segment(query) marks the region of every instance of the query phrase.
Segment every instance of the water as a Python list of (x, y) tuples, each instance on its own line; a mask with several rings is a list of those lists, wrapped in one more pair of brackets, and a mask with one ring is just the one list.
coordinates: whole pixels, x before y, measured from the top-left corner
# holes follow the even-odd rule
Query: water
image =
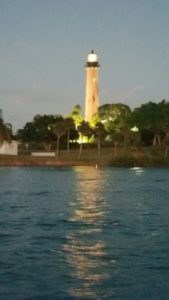
[(0, 299), (4, 300), (27, 299), (81, 299), (154, 300), (169, 299), (169, 169), (120, 169), (114, 168), (96, 169), (91, 167), (59, 168), (0, 168)]

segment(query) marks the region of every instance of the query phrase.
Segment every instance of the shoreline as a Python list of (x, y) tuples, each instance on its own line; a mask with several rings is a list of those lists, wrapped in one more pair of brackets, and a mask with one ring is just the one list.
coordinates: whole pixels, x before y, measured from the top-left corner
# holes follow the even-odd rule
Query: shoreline
[(169, 163), (159, 162), (155, 161), (157, 162), (140, 161), (142, 162), (136, 161), (127, 161), (117, 160), (108, 164), (108, 163), (91, 162), (81, 161), (67, 161), (61, 160), (55, 161), (47, 160), (37, 161), (33, 161), (29, 160), (25, 161), (18, 159), (14, 159), (4, 160), (0, 159), (0, 168), (3, 167), (9, 167), (7, 168), (14, 167), (43, 167), (45, 168), (50, 167), (57, 168), (61, 167), (65, 168), (78, 167), (93, 167), (97, 169), (98, 168), (103, 167), (107, 167), (128, 168), (132, 168), (136, 167), (145, 168), (169, 168)]
[(97, 164), (93, 162), (89, 163), (90, 162), (77, 161), (73, 161), (61, 160), (51, 159), (43, 157), (41, 158), (37, 158), (27, 157), (23, 159), (24, 158), (20, 158), (17, 156), (13, 156), (15, 157), (8, 156), (10, 157), (0, 157), (0, 167), (66, 167), (85, 166), (94, 166)]
[(76, 150), (71, 150), (69, 155), (67, 155), (67, 151), (61, 150), (58, 158), (54, 157), (40, 156), (33, 156), (25, 154), (23, 155), (20, 154), (15, 156), (9, 155), (0, 155), (0, 167), (74, 167), (78, 166), (105, 167), (146, 167), (169, 168), (169, 157), (165, 157), (164, 154), (163, 149), (159, 148), (143, 148), (127, 149), (127, 151), (122, 148), (118, 148), (118, 156), (115, 157), (114, 152), (110, 149), (102, 149), (101, 155), (98, 156), (96, 151), (92, 149), (85, 149), (79, 159), (79, 152)]
[(45, 161), (47, 162), (26, 162), (18, 161), (15, 161), (11, 162), (0, 162), (0, 167), (67, 167), (84, 166), (95, 166), (95, 164), (80, 163), (59, 161), (55, 162)]

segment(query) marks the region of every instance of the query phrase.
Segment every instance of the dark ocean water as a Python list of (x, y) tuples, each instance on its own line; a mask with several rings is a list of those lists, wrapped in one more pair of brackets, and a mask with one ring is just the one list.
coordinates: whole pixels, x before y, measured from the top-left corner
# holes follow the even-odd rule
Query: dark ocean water
[(97, 169), (90, 167), (79, 167), (75, 168), (0, 168), (0, 300), (31, 299), (96, 299), (129, 300), (156, 300), (169, 299), (169, 169), (123, 169), (113, 168)]

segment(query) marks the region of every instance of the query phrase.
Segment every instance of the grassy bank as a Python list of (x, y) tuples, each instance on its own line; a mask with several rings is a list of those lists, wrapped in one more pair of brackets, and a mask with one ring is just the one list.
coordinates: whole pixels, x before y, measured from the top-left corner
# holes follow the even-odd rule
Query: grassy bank
[(84, 149), (80, 158), (79, 157), (79, 150), (70, 150), (69, 156), (65, 150), (60, 151), (59, 158), (51, 157), (33, 157), (29, 155), (22, 155), (14, 156), (0, 155), (0, 166), (73, 166), (82, 165), (86, 166), (91, 165), (105, 166), (130, 167), (134, 166), (149, 167), (169, 167), (169, 157), (166, 158), (164, 155), (164, 149), (158, 148), (146, 147), (148, 148), (126, 148), (128, 149), (121, 148), (117, 149), (117, 154), (115, 158), (115, 154), (114, 149), (108, 148), (101, 149), (101, 153), (99, 157), (96, 149)]

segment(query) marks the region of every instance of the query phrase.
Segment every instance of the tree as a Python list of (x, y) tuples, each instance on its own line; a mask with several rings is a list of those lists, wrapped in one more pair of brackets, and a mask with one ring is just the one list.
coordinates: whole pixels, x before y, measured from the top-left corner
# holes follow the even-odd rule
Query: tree
[(163, 139), (163, 144), (165, 148), (165, 157), (169, 156), (168, 155), (169, 149), (169, 131), (165, 136), (164, 141)]
[(79, 157), (81, 156), (83, 144), (84, 137), (87, 137), (88, 138), (88, 142), (89, 142), (89, 138), (92, 136), (93, 132), (93, 131), (88, 122), (84, 121), (82, 121), (78, 127), (77, 128), (77, 129), (81, 136), (81, 139), (79, 153)]
[(167, 100), (163, 100), (159, 103), (159, 107), (161, 114), (162, 121), (161, 122), (162, 130), (164, 134), (164, 138), (162, 142), (165, 147), (165, 157), (169, 156), (168, 155), (169, 147), (169, 102), (165, 101)]
[(117, 131), (121, 128), (125, 126), (125, 127), (129, 125), (129, 122), (128, 122), (131, 111), (129, 107), (129, 106), (119, 103), (115, 103), (117, 104), (105, 104), (99, 107), (98, 113), (99, 117), (99, 121), (103, 123), (105, 127), (105, 128), (108, 132)]
[(57, 138), (56, 154), (57, 159), (59, 155), (59, 148), (61, 135), (62, 137), (65, 133), (67, 128), (66, 129), (66, 125), (64, 119), (59, 121), (58, 121), (54, 124), (51, 126), (51, 129), (53, 133)]
[(117, 131), (113, 133), (112, 132), (111, 137), (114, 147), (114, 156), (116, 160), (117, 157), (117, 148), (123, 141), (123, 137), (121, 133)]
[(7, 123), (5, 125), (2, 115), (2, 111), (0, 108), (0, 145), (2, 145), (4, 141), (10, 142), (11, 140), (12, 132), (12, 128), (11, 124)]
[(115, 104), (106, 104), (100, 107), (98, 112), (100, 119), (100, 123), (101, 121), (104, 125), (106, 130), (110, 135), (116, 133), (116, 132), (120, 133), (123, 137), (124, 142), (124, 146), (127, 143), (129, 131), (130, 131), (130, 118), (131, 112), (130, 107), (121, 103), (117, 103)]
[(93, 130), (94, 130), (94, 134), (97, 140), (98, 151), (98, 155), (100, 156), (101, 144), (102, 139), (105, 137), (107, 132), (106, 131), (103, 124), (100, 122), (96, 123), (96, 124)]
[(67, 153), (69, 156), (70, 142), (70, 133), (71, 129), (75, 130), (75, 124), (73, 119), (69, 117), (67, 117), (66, 119), (65, 117), (64, 123), (65, 121), (65, 126), (67, 133)]
[(76, 128), (77, 130), (77, 128), (84, 119), (81, 114), (81, 106), (79, 105), (75, 105), (72, 110), (70, 114), (70, 116), (74, 121)]
[(158, 106), (160, 113), (161, 119), (161, 123), (160, 121), (162, 131), (166, 134), (168, 134), (169, 132), (169, 102), (165, 101), (167, 100), (162, 100), (158, 105)]
[(132, 117), (131, 117), (133, 125), (138, 127), (139, 131), (147, 130), (153, 134), (153, 139), (152, 143), (155, 147), (155, 145), (160, 145), (161, 143), (161, 134), (163, 126), (162, 125), (162, 113), (160, 105), (157, 103), (151, 102), (150, 100), (150, 102), (143, 104), (139, 107), (134, 109), (132, 113)]
[(23, 141), (28, 143), (31, 142), (38, 143), (42, 143), (44, 146), (45, 150), (49, 151), (50, 150), (55, 137), (50, 127), (58, 121), (63, 120), (63, 117), (59, 115), (37, 115), (33, 118), (33, 122), (27, 122), (24, 127), (24, 128), (18, 131), (17, 136)]
[(108, 133), (108, 138), (113, 142), (115, 149), (115, 157), (117, 153), (117, 146), (121, 144), (125, 145), (124, 146), (128, 145), (130, 132), (131, 131), (130, 127), (130, 119), (131, 111), (130, 107), (121, 103), (118, 103), (114, 104), (105, 104), (100, 107), (99, 108), (98, 114), (100, 119), (100, 122), (103, 123), (105, 128)]

